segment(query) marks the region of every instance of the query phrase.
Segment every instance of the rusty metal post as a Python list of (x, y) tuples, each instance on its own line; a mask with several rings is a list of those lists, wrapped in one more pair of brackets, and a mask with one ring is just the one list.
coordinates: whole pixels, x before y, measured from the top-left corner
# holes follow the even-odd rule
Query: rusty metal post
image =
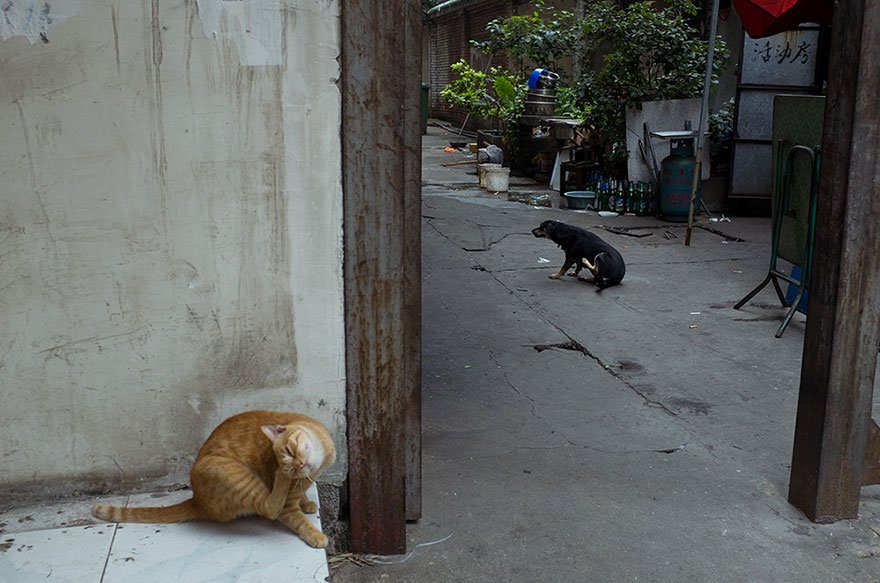
[(420, 154), (419, 96), (420, 76), (420, 44), (413, 43), (419, 34), (411, 29), (419, 23), (420, 6), (413, 0), (346, 0), (341, 3), (341, 62), (346, 331), (347, 415), (349, 465), (349, 498), (353, 552), (398, 554), (406, 550), (406, 489), (407, 431), (415, 431), (408, 409), (413, 401), (412, 377), (418, 369), (407, 363), (419, 330), (408, 321), (421, 311), (413, 299), (412, 265), (419, 251), (406, 240), (414, 236), (408, 204), (418, 197), (418, 172), (413, 170)]
[(880, 197), (876, 194), (880, 188), (880, 67), (880, 45), (875, 41), (880, 33), (880, 7), (877, 0), (841, 0), (836, 3), (832, 33), (814, 257), (788, 499), (816, 523), (857, 517), (861, 484), (864, 480), (866, 451), (877, 439), (869, 439), (872, 433), (871, 411), (880, 319)]

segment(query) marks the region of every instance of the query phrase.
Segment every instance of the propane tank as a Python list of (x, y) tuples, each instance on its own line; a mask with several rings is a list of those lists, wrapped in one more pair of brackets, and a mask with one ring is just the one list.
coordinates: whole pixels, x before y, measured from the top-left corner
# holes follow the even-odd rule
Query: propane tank
[[(694, 138), (670, 139), (670, 155), (663, 159), (661, 163), (660, 212), (664, 219), (671, 222), (683, 222), (687, 221), (689, 213), (692, 184), (696, 167), (696, 161), (694, 155)], [(695, 213), (699, 211), (700, 205), (701, 185), (698, 180), (695, 203)]]

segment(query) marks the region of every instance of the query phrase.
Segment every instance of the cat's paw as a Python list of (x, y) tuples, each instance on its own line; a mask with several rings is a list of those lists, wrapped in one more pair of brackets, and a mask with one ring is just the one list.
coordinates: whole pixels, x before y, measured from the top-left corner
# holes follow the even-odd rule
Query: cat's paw
[(560, 279), (561, 277), (561, 275), (557, 273), (555, 273), (549, 276), (547, 276), (551, 279)]
[(292, 464), (286, 463), (279, 463), (279, 466), (277, 470), (281, 475), (287, 478), (291, 479), (296, 476), (297, 470)]
[(300, 505), (301, 510), (307, 514), (313, 514), (318, 511), (318, 507), (316, 503), (310, 500), (306, 500), (308, 501), (303, 501)]
[(328, 537), (319, 531), (315, 530), (307, 533), (301, 537), (307, 544), (315, 548), (325, 548), (328, 544)]

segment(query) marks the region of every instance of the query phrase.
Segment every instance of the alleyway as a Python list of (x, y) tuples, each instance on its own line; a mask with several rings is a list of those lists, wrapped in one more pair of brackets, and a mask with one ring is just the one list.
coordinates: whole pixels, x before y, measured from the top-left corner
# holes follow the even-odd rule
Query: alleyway
[[(604, 218), (565, 210), (533, 208), (478, 189), (468, 166), (440, 167), (463, 156), (441, 152), (448, 138), (432, 127), (423, 149), (424, 515), (409, 527), (410, 556), (397, 565), (365, 567), (344, 563), (333, 571), (335, 583), (384, 581), (429, 582), (595, 582), (874, 581), (880, 579), (880, 488), (863, 488), (860, 520), (820, 526), (810, 522), (786, 501), (804, 324), (800, 313), (780, 340), (773, 336), (784, 314), (769, 288), (738, 312), (731, 306), (764, 278), (769, 247), (769, 218), (735, 218), (729, 223), (705, 223), (717, 231), (696, 229), (691, 247), (683, 246), (684, 227), (637, 217)], [(534, 238), (528, 231), (547, 218), (587, 226), (620, 249), (628, 263), (624, 284), (598, 293), (589, 284), (546, 277), (561, 265), (562, 252), (548, 240)], [(602, 227), (623, 228), (649, 236), (635, 237), (611, 233)], [(535, 186), (524, 180), (511, 188), (526, 193)]]
[[(805, 318), (798, 314), (781, 339), (773, 337), (784, 313), (768, 289), (738, 312), (731, 306), (764, 278), (769, 244), (769, 219), (733, 217), (730, 223), (701, 223), (689, 248), (683, 245), (684, 226), (635, 217), (602, 218), (588, 213), (533, 207), (479, 189), (468, 165), (441, 167), (464, 156), (441, 151), (448, 138), (433, 127), (423, 149), (423, 518), (408, 528), (410, 554), (367, 566), (330, 559), (333, 583), (537, 582), (723, 582), (860, 583), (880, 580), (880, 487), (863, 488), (859, 520), (816, 526), (786, 501)], [(80, 499), (0, 514), (0, 583), (31, 581), (274, 581), (323, 581), (328, 571), (323, 553), (307, 548), (279, 526), (252, 519), (229, 525), (96, 525), (87, 515), (91, 500)], [(559, 267), (563, 253), (550, 241), (533, 237), (529, 230), (548, 218), (586, 226), (619, 248), (628, 263), (624, 284), (597, 293), (594, 287), (570, 278), (548, 279)], [(133, 503), (172, 501), (187, 492), (132, 496)], [(519, 178), (512, 187), (521, 196), (548, 191)]]

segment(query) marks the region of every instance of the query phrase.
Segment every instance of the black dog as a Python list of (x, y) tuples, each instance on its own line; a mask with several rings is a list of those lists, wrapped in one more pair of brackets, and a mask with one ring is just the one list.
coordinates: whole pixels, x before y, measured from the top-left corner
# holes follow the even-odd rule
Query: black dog
[(596, 235), (584, 229), (556, 221), (543, 221), (540, 226), (532, 230), (534, 236), (540, 238), (549, 238), (565, 251), (565, 262), (558, 272), (548, 277), (555, 279), (561, 278), (575, 264), (575, 271), (572, 275), (578, 275), (582, 267), (586, 267), (594, 276), (594, 282), (600, 290), (620, 283), (625, 276), (625, 264), (621, 255), (616, 249)]

